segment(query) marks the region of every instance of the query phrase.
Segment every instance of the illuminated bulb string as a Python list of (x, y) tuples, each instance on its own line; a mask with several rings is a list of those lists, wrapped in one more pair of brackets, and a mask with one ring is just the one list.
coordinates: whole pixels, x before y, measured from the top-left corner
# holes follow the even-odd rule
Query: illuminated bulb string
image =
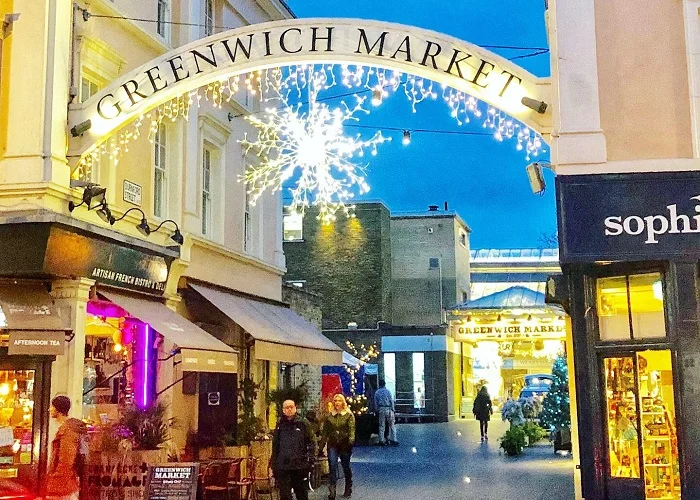
[[(243, 180), (248, 181), (254, 200), (266, 189), (274, 191), (281, 188), (280, 182), (290, 178), (293, 172), (283, 164), (297, 158), (305, 161), (305, 167), (298, 166), (300, 172), (299, 181), (292, 193), (296, 209), (303, 212), (310, 204), (319, 204), (322, 219), (326, 222), (332, 221), (337, 210), (352, 211), (344, 206), (354, 195), (353, 188), (365, 193), (369, 188), (363, 178), (363, 165), (359, 163), (366, 150), (373, 154), (377, 154), (377, 146), (390, 139), (378, 132), (369, 140), (344, 136), (343, 127), (356, 126), (359, 114), (369, 114), (373, 104), (378, 105), (394, 94), (403, 94), (415, 113), (418, 105), (427, 100), (442, 100), (447, 106), (451, 117), (460, 125), (479, 119), (485, 129), (484, 133), (429, 131), (435, 133), (457, 133), (461, 135), (490, 135), (499, 141), (512, 140), (528, 161), (545, 152), (544, 144), (539, 134), (506, 114), (465, 93), (420, 77), (382, 68), (353, 65), (311, 65), (305, 64), (262, 70), (224, 78), (183, 94), (140, 115), (133, 121), (85, 153), (78, 161), (72, 175), (74, 179), (92, 181), (94, 171), (104, 156), (115, 165), (128, 150), (130, 143), (139, 139), (145, 128), (152, 143), (160, 124), (189, 118), (189, 111), (194, 104), (201, 108), (203, 102), (220, 109), (233, 100), (242, 101), (245, 94), (258, 100), (263, 108), (260, 112), (252, 112), (245, 117), (258, 129), (258, 139), (244, 139), (243, 145), (264, 154), (259, 165), (249, 165)], [(308, 145), (326, 145), (325, 156), (311, 154)], [(344, 97), (352, 98), (351, 105), (341, 99), (340, 105), (332, 108), (323, 103)], [(351, 91), (340, 96), (324, 95), (336, 86)], [(313, 160), (324, 160), (312, 167)], [(368, 100), (364, 93), (372, 93)]]

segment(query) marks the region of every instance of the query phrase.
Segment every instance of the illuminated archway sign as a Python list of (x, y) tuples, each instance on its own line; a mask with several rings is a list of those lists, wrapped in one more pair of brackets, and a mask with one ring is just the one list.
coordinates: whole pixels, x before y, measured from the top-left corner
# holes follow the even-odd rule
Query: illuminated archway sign
[(423, 77), (471, 95), (503, 111), (545, 136), (550, 131), (551, 117), (550, 112), (540, 113), (522, 104), (523, 97), (547, 103), (551, 102), (549, 80), (536, 77), (509, 61), (489, 51), (447, 35), (414, 27), (375, 21), (352, 19), (294, 19), (248, 26), (216, 34), (175, 49), (147, 63), (114, 81), (93, 97), (71, 109), (69, 116), (69, 128), (83, 134), (70, 139), (68, 155), (72, 157), (81, 156), (128, 123), (152, 109), (187, 92), (227, 77), (263, 69), (299, 64), (340, 63), (381, 67)]

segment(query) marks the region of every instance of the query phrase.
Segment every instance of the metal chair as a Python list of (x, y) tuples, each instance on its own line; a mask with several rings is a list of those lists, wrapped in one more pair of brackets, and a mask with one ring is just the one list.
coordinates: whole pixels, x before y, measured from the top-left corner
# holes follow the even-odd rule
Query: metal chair
[(278, 489), (277, 489), (271, 468), (271, 465), (268, 461), (267, 470), (264, 476), (258, 475), (256, 473), (255, 484), (256, 495), (268, 495), (271, 500), (279, 499), (280, 498)]
[(249, 457), (238, 459), (240, 462), (237, 473), (229, 477), (228, 482), (229, 492), (232, 488), (237, 494), (237, 500), (257, 500), (256, 476), (255, 472), (256, 470), (257, 458)]
[(228, 461), (212, 461), (204, 466), (202, 474), (202, 486), (203, 500), (230, 500), (228, 481), (231, 465)]

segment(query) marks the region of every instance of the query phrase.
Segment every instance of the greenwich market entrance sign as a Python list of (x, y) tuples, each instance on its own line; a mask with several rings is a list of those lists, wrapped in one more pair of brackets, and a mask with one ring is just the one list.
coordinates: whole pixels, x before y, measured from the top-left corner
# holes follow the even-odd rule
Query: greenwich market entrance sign
[[(382, 22), (351, 19), (295, 19), (248, 26), (216, 34), (177, 48), (147, 63), (114, 81), (96, 95), (71, 109), (69, 116), (69, 126), (74, 136), (70, 141), (69, 156), (82, 155), (121, 127), (159, 105), (199, 87), (239, 74), (269, 68), (302, 64), (337, 63), (380, 67), (411, 74), (431, 80), (469, 94), (505, 112), (541, 134), (549, 133), (551, 117), (546, 105), (551, 102), (549, 80), (536, 77), (509, 61), (482, 48), (446, 35), (418, 28)], [(523, 105), (523, 98), (532, 99), (530, 107)]]

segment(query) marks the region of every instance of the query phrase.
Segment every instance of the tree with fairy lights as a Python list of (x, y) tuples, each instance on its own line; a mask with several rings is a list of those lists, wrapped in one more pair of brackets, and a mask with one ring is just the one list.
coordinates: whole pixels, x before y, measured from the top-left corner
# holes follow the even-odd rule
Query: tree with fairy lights
[(366, 414), (368, 410), (368, 401), (366, 395), (357, 393), (357, 376), (360, 371), (361, 367), (368, 363), (373, 359), (377, 358), (379, 352), (375, 343), (367, 347), (363, 344), (358, 348), (349, 340), (345, 342), (348, 349), (360, 362), (354, 366), (349, 365), (345, 367), (350, 376), (351, 382), (350, 396), (346, 399), (351, 410), (357, 415)]
[(542, 411), (540, 415), (540, 421), (545, 425), (557, 431), (564, 429), (569, 429), (571, 425), (570, 412), (568, 373), (566, 357), (561, 355), (556, 358), (553, 364), (552, 370), (553, 380), (551, 387), (544, 399)]

